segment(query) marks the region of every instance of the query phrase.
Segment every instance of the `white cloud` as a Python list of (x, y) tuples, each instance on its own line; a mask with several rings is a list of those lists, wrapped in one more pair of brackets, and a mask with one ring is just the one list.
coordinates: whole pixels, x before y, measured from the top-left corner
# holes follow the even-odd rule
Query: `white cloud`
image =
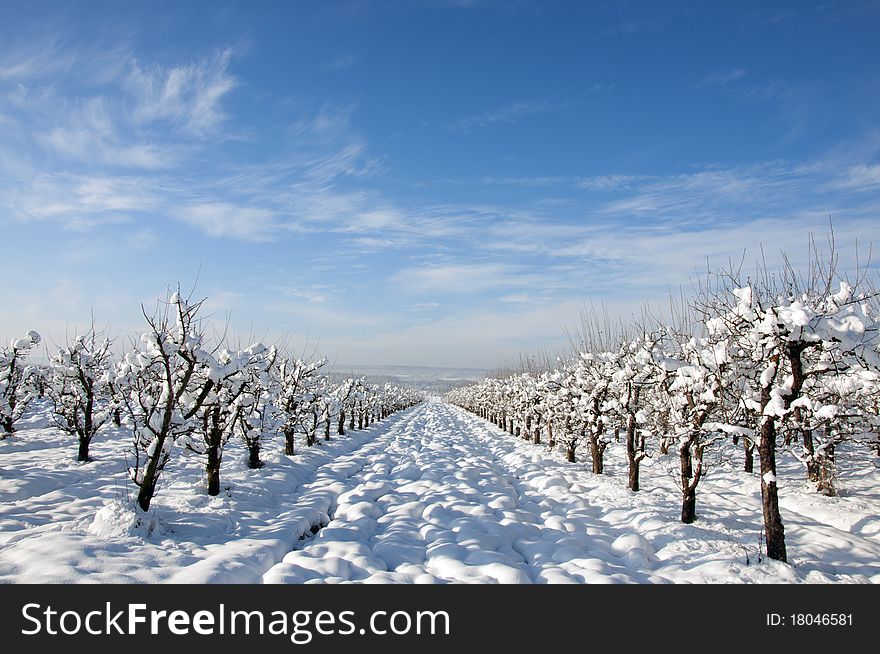
[(849, 168), (845, 173), (835, 180), (830, 183), (831, 188), (844, 189), (849, 189), (857, 191), (867, 191), (876, 190), (880, 185), (880, 165), (858, 164)]
[(392, 208), (376, 208), (356, 214), (345, 229), (352, 231), (374, 231), (393, 228), (394, 229), (398, 228), (404, 224), (405, 220), (402, 214), (399, 210)]
[(130, 215), (158, 209), (162, 201), (158, 189), (142, 178), (99, 175), (41, 174), (21, 183), (13, 190), (5, 192), (0, 186), (0, 201), (6, 204), (9, 214), (16, 220), (54, 220), (66, 228), (79, 230), (103, 224), (124, 222), (129, 220)]
[(263, 241), (272, 240), (278, 237), (279, 224), (277, 215), (271, 210), (238, 205), (227, 202), (204, 202), (183, 207), (178, 217), (212, 237), (227, 237), (247, 241)]
[(41, 40), (37, 48), (32, 41), (23, 39), (16, 44), (10, 46), (0, 57), (0, 80), (33, 80), (66, 73), (73, 69), (79, 58), (71, 51), (65, 51), (59, 39)]
[(516, 285), (523, 280), (519, 275), (521, 271), (514, 267), (500, 264), (460, 264), (458, 265), (443, 265), (403, 269), (393, 276), (392, 281), (409, 293), (420, 294), (434, 293), (463, 294), (472, 294), (491, 289)]
[(66, 158), (80, 162), (97, 163), (112, 167), (156, 170), (174, 167), (180, 158), (180, 147), (168, 143), (160, 145), (144, 140), (134, 140), (120, 128), (118, 110), (108, 99), (99, 96), (67, 102), (47, 97), (42, 99), (42, 103), (51, 103), (56, 105), (50, 126), (36, 129), (36, 140), (52, 151)]
[(467, 133), (477, 128), (482, 129), (497, 124), (514, 124), (523, 118), (555, 110), (559, 107), (546, 101), (517, 101), (503, 106), (494, 110), (489, 110), (462, 118), (449, 126), (449, 130)]
[(232, 52), (228, 48), (212, 57), (178, 66), (142, 65), (135, 61), (126, 80), (126, 87), (134, 100), (133, 116), (135, 120), (147, 123), (162, 120), (168, 120), (202, 137), (212, 132), (227, 118), (221, 106), (221, 101), (237, 84), (237, 79), (228, 72)]
[(579, 179), (576, 183), (577, 186), (586, 190), (595, 191), (614, 191), (631, 188), (635, 185), (651, 178), (646, 176), (628, 175), (614, 174), (616, 175), (601, 175)]
[(606, 214), (657, 215), (678, 214), (684, 219), (702, 219), (704, 214), (711, 212), (718, 218), (718, 209), (729, 212), (732, 207), (765, 203), (770, 210), (785, 196), (787, 200), (797, 196), (813, 182), (804, 171), (779, 163), (737, 167), (709, 169), (691, 173), (662, 177), (646, 178), (644, 183), (635, 186), (631, 195), (606, 203), (601, 211)]

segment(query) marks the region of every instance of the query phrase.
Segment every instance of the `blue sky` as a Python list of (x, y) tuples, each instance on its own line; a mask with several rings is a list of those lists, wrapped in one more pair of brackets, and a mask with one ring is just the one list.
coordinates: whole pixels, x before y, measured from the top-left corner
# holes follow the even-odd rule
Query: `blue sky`
[(645, 299), (661, 299), (710, 265), (785, 249), (804, 262), (809, 231), (824, 237), (830, 215), (845, 266), (880, 240), (880, 5), (876, 2), (529, 2), (378, 0), (337, 2), (0, 3), (0, 228), (3, 234), (4, 283), (0, 285), (0, 333), (7, 339), (33, 327), (56, 341), (88, 321), (90, 312), (121, 336), (139, 330), (139, 303), (152, 302), (177, 281), (206, 297), (211, 314), (243, 339), (288, 337), (299, 347), (315, 347), (341, 363), (492, 367), (523, 352), (563, 339), (563, 328), (575, 326), (585, 302), (604, 303), (612, 313), (631, 314)]

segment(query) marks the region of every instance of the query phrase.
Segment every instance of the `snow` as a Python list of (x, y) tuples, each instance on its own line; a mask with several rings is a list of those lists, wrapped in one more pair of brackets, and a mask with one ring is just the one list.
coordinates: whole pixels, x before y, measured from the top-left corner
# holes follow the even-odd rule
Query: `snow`
[[(34, 406), (14, 436), (0, 442), (0, 582), (365, 583), (629, 583), (880, 582), (880, 501), (876, 467), (847, 465), (841, 497), (823, 497), (810, 489), (794, 459), (780, 460), (780, 500), (792, 566), (756, 557), (761, 530), (760, 478), (719, 463), (699, 486), (696, 523), (684, 526), (678, 519), (679, 497), (671, 471), (678, 457), (654, 455), (643, 462), (641, 492), (626, 490), (624, 449), (610, 445), (606, 454), (606, 475), (592, 475), (583, 461), (568, 464), (560, 453), (515, 438), (456, 407), (433, 400), (394, 415), (390, 419), (311, 448), (301, 447), (293, 458), (280, 454), (279, 440), (266, 443), (264, 469), (246, 469), (244, 448), (231, 442), (224, 458), (223, 491), (215, 498), (203, 491), (201, 460), (178, 448), (148, 515), (134, 509), (124, 459), (128, 436), (121, 430), (100, 434), (93, 443), (94, 463), (75, 463), (75, 442), (49, 426), (45, 405)], [(845, 445), (836, 454), (849, 457)]]

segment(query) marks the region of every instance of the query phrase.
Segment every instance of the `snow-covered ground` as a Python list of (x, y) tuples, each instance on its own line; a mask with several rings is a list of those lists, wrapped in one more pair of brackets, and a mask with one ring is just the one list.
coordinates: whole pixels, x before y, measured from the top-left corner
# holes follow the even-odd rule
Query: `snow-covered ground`
[(266, 451), (267, 466), (257, 472), (246, 469), (243, 450), (231, 443), (223, 468), (223, 493), (213, 499), (201, 488), (201, 461), (178, 451), (147, 520), (135, 521), (125, 469), (126, 436), (118, 431), (99, 436), (93, 446), (94, 463), (76, 464), (74, 443), (49, 426), (45, 411), (33, 413), (14, 436), (0, 443), (0, 581), (7, 582), (425, 582), (576, 582), (599, 583), (739, 582), (880, 582), (880, 475), (866, 452), (864, 466), (848, 468), (842, 481), (845, 493), (835, 499), (819, 496), (804, 482), (794, 464), (783, 479), (781, 499), (791, 566), (759, 558), (760, 492), (757, 476), (737, 471), (734, 464), (719, 462), (698, 490), (698, 521), (690, 526), (678, 522), (679, 504), (671, 475), (672, 457), (656, 457), (643, 465), (641, 493), (632, 493), (625, 488), (625, 465), (619, 445), (607, 449), (607, 476), (595, 476), (581, 463), (567, 464), (558, 453), (518, 440), (451, 405), (427, 402), (364, 430), (300, 451), (294, 458)]

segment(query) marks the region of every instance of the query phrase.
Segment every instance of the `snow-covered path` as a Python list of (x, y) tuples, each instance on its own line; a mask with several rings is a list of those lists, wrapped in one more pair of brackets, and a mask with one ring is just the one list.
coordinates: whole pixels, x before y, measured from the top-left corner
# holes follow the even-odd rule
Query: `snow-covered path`
[[(684, 581), (878, 581), (880, 542), (820, 524), (798, 513), (789, 514), (795, 551), (800, 540), (818, 545), (827, 557), (818, 563), (801, 560), (800, 571), (767, 560), (757, 567), (754, 552), (747, 558), (748, 528), (760, 530), (759, 505), (752, 497), (755, 489), (725, 482), (721, 494), (708, 491), (702, 500), (722, 504), (717, 514), (704, 508), (702, 525), (682, 525), (677, 519), (678, 502), (668, 488), (647, 484), (644, 492), (635, 495), (623, 487), (621, 478), (595, 477), (581, 465), (567, 464), (556, 454), (504, 434), (481, 419), (441, 402), (424, 403), (380, 444), (384, 452), (347, 479), (333, 502), (332, 520), (313, 537), (302, 541), (263, 577), (269, 583), (358, 581), (362, 582), (599, 583), (664, 583)], [(831, 547), (839, 550), (843, 564), (826, 555)], [(333, 487), (334, 473), (327, 471), (326, 482)]]
[(0, 582), (93, 582), (274, 583), (359, 582), (375, 583), (514, 582), (522, 583), (817, 582), (880, 582), (880, 542), (876, 473), (852, 479), (852, 496), (825, 498), (789, 482), (783, 490), (782, 507), (793, 566), (765, 560), (756, 566), (761, 523), (758, 478), (721, 463), (699, 488), (697, 523), (683, 526), (678, 519), (677, 491), (667, 468), (675, 462), (658, 457), (644, 461), (642, 492), (627, 491), (620, 448), (609, 447), (605, 475), (594, 476), (583, 462), (567, 463), (559, 453), (520, 440), (453, 406), (434, 401), (400, 413), (386, 421), (287, 457), (273, 448), (266, 467), (256, 471), (245, 468), (243, 451), (232, 446), (224, 462), (224, 494), (209, 498), (202, 488), (200, 459), (179, 455), (146, 523), (135, 524), (131, 502), (118, 501), (124, 483), (124, 433), (95, 443), (96, 461), (85, 466), (72, 462), (70, 442), (39, 423), (0, 445)]
[[(377, 443), (385, 451), (342, 484), (346, 488), (336, 498), (332, 521), (312, 538), (303, 542), (263, 576), (266, 582), (344, 581), (393, 582), (424, 582), (443, 581), (481, 582), (638, 581), (661, 581), (649, 573), (650, 545), (634, 533), (617, 535), (608, 524), (599, 529), (581, 529), (583, 521), (595, 515), (586, 503), (571, 493), (570, 482), (561, 475), (546, 474), (530, 475), (528, 482), (520, 477), (532, 471), (514, 440), (489, 434), (486, 423), (444, 403), (425, 403), (391, 435)], [(340, 489), (340, 482), (334, 481), (340, 469), (356, 465), (359, 455), (340, 462), (320, 474), (313, 487)], [(618, 566), (606, 561), (620, 559)]]

